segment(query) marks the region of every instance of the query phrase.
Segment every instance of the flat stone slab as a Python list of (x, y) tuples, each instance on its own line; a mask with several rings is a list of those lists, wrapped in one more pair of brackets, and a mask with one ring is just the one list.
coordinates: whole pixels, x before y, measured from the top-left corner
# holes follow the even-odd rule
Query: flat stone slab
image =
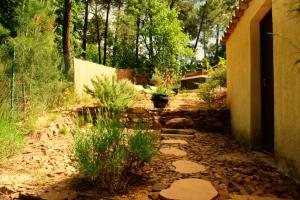
[(171, 187), (160, 192), (160, 198), (164, 200), (210, 200), (214, 198), (218, 195), (218, 193), (211, 183), (208, 181), (200, 179), (191, 178), (189, 179), (184, 179), (178, 180), (172, 183)]
[(184, 140), (173, 140), (169, 139), (171, 140), (164, 140), (160, 141), (163, 143), (161, 144), (183, 144), (181, 145), (189, 144)]
[(194, 135), (196, 131), (193, 129), (172, 129), (162, 128), (161, 131), (161, 133), (166, 134), (174, 134), (178, 135), (176, 134), (183, 135)]
[(186, 156), (187, 154), (188, 153), (184, 151), (174, 147), (169, 147), (167, 148), (162, 148), (161, 147), (160, 152), (167, 155), (182, 156)]
[(194, 162), (185, 160), (178, 160), (180, 161), (176, 161), (171, 164), (176, 168), (175, 171), (181, 173), (196, 173), (203, 172), (205, 171), (205, 167), (204, 166)]
[(171, 119), (165, 123), (165, 126), (169, 128), (182, 128), (193, 127), (194, 123), (192, 119), (188, 118), (175, 118)]
[(177, 138), (187, 138), (192, 139), (196, 136), (194, 135), (189, 135), (175, 134), (159, 134), (163, 137), (161, 138), (170, 138), (168, 137)]

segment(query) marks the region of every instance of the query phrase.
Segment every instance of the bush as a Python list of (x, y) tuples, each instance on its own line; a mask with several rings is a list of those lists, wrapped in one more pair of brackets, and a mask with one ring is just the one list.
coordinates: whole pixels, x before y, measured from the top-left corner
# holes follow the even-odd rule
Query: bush
[(75, 135), (74, 156), (84, 176), (94, 181), (99, 181), (103, 187), (107, 189), (112, 193), (126, 191), (128, 185), (132, 177), (131, 175), (142, 167), (144, 163), (150, 161), (157, 152), (158, 150), (158, 138), (148, 131), (144, 131), (137, 125), (134, 133), (130, 133), (121, 122), (120, 118), (116, 116), (102, 120), (98, 119), (97, 126), (88, 128), (85, 132), (78, 130)]
[(226, 62), (224, 59), (220, 59), (219, 63), (214, 67), (209, 70), (208, 71), (208, 78), (207, 82), (198, 84), (198, 94), (201, 98), (201, 99), (210, 104), (214, 99), (214, 93), (216, 89), (222, 87), (226, 87)]
[(227, 71), (226, 64), (226, 60), (221, 58), (218, 64), (212, 68), (213, 69), (208, 70), (208, 75), (210, 79), (210, 81), (217, 82), (214, 84), (216, 84), (221, 87), (226, 87), (226, 80), (227, 82), (226, 75)]
[(97, 77), (93, 80), (92, 81), (93, 88), (88, 88), (90, 87), (85, 86), (85, 92), (89, 94), (94, 97), (99, 99), (102, 107), (107, 109), (110, 110), (116, 111), (120, 111), (124, 110), (132, 105), (137, 95), (137, 92), (134, 86), (130, 81), (126, 80), (117, 80), (116, 77), (108, 78), (109, 77), (105, 77), (101, 78)]
[(151, 82), (155, 85), (158, 86), (169, 88), (177, 88), (179, 84), (180, 85), (179, 81), (180, 81), (179, 75), (176, 71), (175, 69), (167, 69), (161, 70), (155, 69), (155, 73), (152, 76)]
[(170, 89), (169, 89), (165, 87), (160, 86), (156, 87), (156, 88), (152, 93), (152, 95), (167, 95), (169, 96), (173, 94), (174, 92)]

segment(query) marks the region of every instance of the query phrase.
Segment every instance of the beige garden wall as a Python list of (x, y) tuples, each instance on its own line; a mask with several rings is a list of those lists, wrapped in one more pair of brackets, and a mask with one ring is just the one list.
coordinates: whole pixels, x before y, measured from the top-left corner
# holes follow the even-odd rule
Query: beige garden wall
[(96, 78), (98, 76), (100, 77), (105, 76), (110, 77), (115, 76), (119, 79), (127, 79), (132, 80), (133, 76), (133, 74), (131, 70), (123, 69), (117, 69), (98, 64), (83, 60), (78, 59), (74, 59), (74, 76), (75, 90), (77, 94), (82, 94), (84, 91), (84, 86), (86, 85), (90, 87), (91, 87), (91, 80)]
[(261, 136), (260, 89), (260, 45), (259, 22), (268, 11), (272, 8), (273, 16), (274, 41), (274, 62), (275, 128), (275, 154), (278, 163), (278, 167), (294, 178), (300, 181), (300, 66), (295, 64), (296, 60), (300, 58), (300, 15), (296, 16), (293, 10), (296, 6), (295, 1), (287, 0), (252, 0), (244, 15), (240, 20), (226, 43), (227, 49), (228, 81), (228, 103), (231, 110), (231, 121), (233, 133), (239, 141), (255, 149), (260, 147)]

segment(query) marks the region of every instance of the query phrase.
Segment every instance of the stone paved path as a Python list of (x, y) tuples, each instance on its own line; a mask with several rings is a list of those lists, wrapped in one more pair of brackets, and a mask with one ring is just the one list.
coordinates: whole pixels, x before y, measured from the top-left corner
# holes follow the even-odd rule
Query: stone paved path
[[(157, 180), (159, 179), (162, 187), (160, 188), (163, 194), (168, 193), (169, 197), (160, 197), (160, 199), (189, 199), (187, 198), (179, 198), (175, 193), (180, 193), (184, 190), (180, 186), (178, 190), (174, 189), (174, 183), (180, 180), (184, 180), (192, 178), (199, 180), (205, 180), (211, 183), (218, 193), (218, 196), (213, 199), (258, 200), (266, 199), (271, 200), (296, 199), (300, 199), (300, 188), (290, 179), (286, 177), (275, 169), (271, 158), (256, 152), (250, 152), (243, 148), (233, 141), (232, 137), (228, 135), (223, 135), (215, 133), (197, 132), (194, 138), (183, 138), (187, 141), (188, 145), (164, 143), (163, 148), (170, 147), (178, 148), (187, 152), (187, 154), (183, 159), (205, 166), (206, 170), (196, 173), (191, 173), (187, 174), (178, 172), (173, 164), (182, 158), (168, 156), (167, 158), (161, 153), (151, 166), (162, 166), (156, 168), (156, 172), (151, 173), (151, 176), (156, 176)], [(159, 191), (157, 189), (150, 192), (151, 199), (159, 199)], [(178, 139), (175, 137), (169, 137), (165, 136), (163, 140), (174, 139)], [(164, 165), (159, 164), (164, 161)], [(189, 189), (187, 193), (192, 193)]]
[[(178, 180), (173, 182), (170, 187), (161, 191), (157, 197), (161, 199), (172, 200), (210, 200), (216, 197), (218, 193), (211, 183), (211, 182), (201, 179), (191, 178)], [(194, 162), (186, 160), (177, 160), (171, 164), (175, 167), (175, 171), (184, 174), (189, 174), (203, 172), (205, 171), (205, 167)], [(162, 154), (168, 155), (181, 156), (185, 156), (188, 154), (185, 152), (173, 147), (165, 147), (160, 150)], [(183, 145), (188, 143), (182, 139), (180, 143), (165, 142), (168, 141), (175, 141), (173, 140), (163, 140), (165, 144), (179, 144)], [(151, 198), (154, 199), (156, 198)]]

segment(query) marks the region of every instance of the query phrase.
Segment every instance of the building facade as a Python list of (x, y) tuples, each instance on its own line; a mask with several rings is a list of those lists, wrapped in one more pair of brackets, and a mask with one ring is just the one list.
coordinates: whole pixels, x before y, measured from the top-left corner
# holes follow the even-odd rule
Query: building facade
[(300, 57), (300, 13), (296, 12), (297, 0), (242, 0), (238, 8), (221, 41), (226, 44), (227, 61), (228, 73), (227, 71), (228, 87), (228, 102), (231, 112), (231, 121), (233, 133), (238, 140), (252, 149), (259, 149), (270, 153), (275, 156), (279, 169), (283, 171), (300, 182), (300, 63), (296, 64)]

